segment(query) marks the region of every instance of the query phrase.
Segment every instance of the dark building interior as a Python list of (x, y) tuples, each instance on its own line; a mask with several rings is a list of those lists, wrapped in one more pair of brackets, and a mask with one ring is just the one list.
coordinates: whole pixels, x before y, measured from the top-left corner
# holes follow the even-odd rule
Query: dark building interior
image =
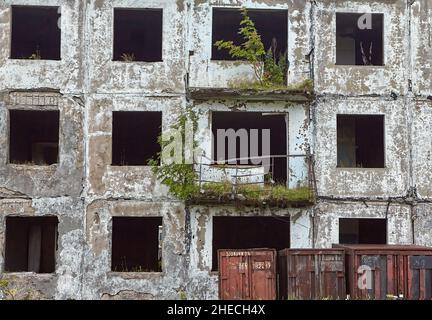
[(44, 111), (22, 110), (9, 110), (10, 122), (10, 152), (9, 157), (10, 163), (19, 164), (46, 165), (50, 165), (58, 163), (59, 145), (59, 111)]
[(24, 272), (47, 273), (55, 273), (57, 242), (57, 237), (58, 217), (6, 217), (6, 239), (5, 262), (5, 271), (10, 272)]
[(369, 219), (363, 218), (359, 219), (355, 218), (339, 218), (339, 243), (344, 244), (387, 244), (387, 219)]
[(124, 55), (133, 56), (133, 61), (153, 62), (162, 61), (162, 28), (163, 14), (162, 9), (126, 9), (114, 8), (114, 47), (113, 60), (118, 61), (125, 61)]
[(337, 115), (337, 161), (338, 167), (353, 168), (384, 168), (385, 164), (384, 119), (384, 115)]
[[(286, 115), (282, 114), (264, 114), (260, 112), (212, 112), (212, 130), (214, 139), (213, 142), (214, 149), (213, 156), (213, 160), (219, 163), (224, 160), (233, 160), (229, 158), (229, 139), (225, 137), (225, 155), (219, 155), (217, 151), (218, 141), (217, 129), (222, 129), (227, 130), (232, 129), (236, 132), (241, 129), (247, 130), (248, 134), (248, 156), (257, 156), (250, 153), (253, 149), (250, 147), (251, 137), (251, 129), (258, 129), (258, 156), (264, 156), (263, 151), (262, 129), (270, 129), (270, 155), (278, 156), (281, 155), (287, 155), (287, 134)], [(269, 161), (272, 163), (270, 170), (273, 174), (273, 179), (278, 183), (285, 184), (287, 180), (287, 158), (273, 158)], [(236, 137), (236, 158), (241, 159), (241, 139)], [(245, 165), (252, 165), (254, 164), (251, 160)], [(238, 165), (243, 164), (239, 159), (237, 162)]]
[(32, 59), (57, 60), (61, 60), (61, 30), (58, 23), (61, 16), (59, 12), (59, 7), (37, 6), (12, 6), (12, 25), (11, 56), (12, 59)]
[[(384, 65), (384, 14), (372, 14), (371, 19), (371, 24), (369, 27), (362, 18), (363, 14), (353, 13), (336, 13), (336, 65), (369, 65), (380, 66)], [(360, 26), (365, 29), (359, 28), (359, 18), (360, 20)]]
[(161, 272), (161, 263), (160, 232), (162, 225), (162, 217), (113, 217), (112, 224), (112, 271), (121, 272)]
[(119, 166), (143, 166), (147, 165), (149, 160), (154, 158), (161, 149), (158, 139), (161, 133), (162, 117), (162, 112), (137, 111), (113, 111), (112, 155), (112, 165)]

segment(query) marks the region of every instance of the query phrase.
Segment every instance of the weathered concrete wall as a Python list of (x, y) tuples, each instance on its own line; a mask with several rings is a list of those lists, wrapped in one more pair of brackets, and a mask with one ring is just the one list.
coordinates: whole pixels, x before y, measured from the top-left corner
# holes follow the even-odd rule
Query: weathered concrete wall
[[(409, 154), (407, 121), (405, 104), (402, 99), (395, 100), (384, 98), (348, 98), (324, 97), (317, 100), (314, 117), (315, 131), (314, 136), (315, 140), (316, 174), (318, 195), (323, 196), (346, 197), (387, 197), (402, 196), (406, 194), (409, 187)], [(385, 168), (337, 168), (337, 128), (336, 118), (337, 114), (379, 114), (384, 115), (385, 135)]]
[[(5, 0), (0, 3), (0, 52), (0, 91), (7, 89), (20, 89), (49, 88), (60, 89), (65, 93), (80, 93), (84, 90), (83, 83), (82, 64), (84, 61), (84, 53), (85, 45), (82, 37), (84, 28), (83, 18), (85, 1), (75, 0), (66, 1), (58, 0), (37, 0), (33, 1), (23, 0)], [(9, 59), (10, 55), (11, 27), (11, 5), (30, 5), (59, 6), (61, 11), (61, 31), (62, 35), (61, 48), (61, 56), (62, 60), (58, 61), (48, 60), (27, 60)]]
[[(42, 197), (71, 196), (76, 197), (80, 195), (83, 189), (84, 169), (84, 103), (77, 97), (55, 93), (43, 92), (12, 92), (3, 94), (0, 99), (0, 197), (4, 194), (11, 196)], [(9, 164), (9, 110), (17, 110), (56, 110), (60, 111), (59, 132), (59, 163), (49, 166), (24, 165)]]
[[(185, 233), (185, 210), (183, 204), (170, 202), (115, 201), (114, 201), (96, 200), (87, 206), (86, 215), (86, 251), (84, 268), (83, 299), (114, 299), (118, 298), (141, 299), (179, 299), (181, 292), (185, 291), (184, 287), (187, 282), (186, 272), (187, 268), (187, 241)], [(112, 219), (115, 216), (141, 217), (152, 216), (162, 217), (163, 223), (162, 272), (158, 273), (138, 272), (111, 272), (111, 249)]]
[(9, 281), (11, 286), (18, 290), (16, 298), (22, 299), (28, 297), (32, 299), (79, 299), (81, 295), (82, 279), (84, 236), (84, 229), (83, 218), (84, 210), (82, 200), (68, 197), (59, 197), (55, 198), (21, 199), (8, 199), (0, 200), (0, 273), (2, 273), (4, 268), (5, 246), (5, 232), (6, 216), (13, 216), (29, 217), (38, 216), (55, 216), (59, 218), (56, 263), (56, 269), (55, 273), (49, 274), (21, 273), (3, 273), (2, 276)]
[[(354, 1), (336, 0), (322, 0), (317, 2), (314, 15), (315, 33), (314, 32), (315, 46), (315, 92), (320, 93), (339, 94), (352, 96), (361, 95), (387, 95), (394, 91), (398, 95), (407, 93), (408, 80), (406, 72), (410, 69), (407, 65), (407, 50), (408, 36), (407, 29), (409, 18), (407, 11), (406, 1), (402, 0), (369, 1), (365, 0)], [(374, 13), (384, 13), (384, 66), (352, 66), (336, 65), (336, 17), (335, 12)]]
[(432, 53), (432, 4), (430, 0), (420, 0), (413, 3), (411, 11), (411, 23), (412, 45), (412, 54), (411, 59), (413, 67), (412, 80), (414, 93), (422, 95), (432, 95)]
[(432, 172), (432, 138), (430, 133), (432, 132), (432, 100), (418, 99), (411, 104), (410, 106), (413, 112), (412, 139), (413, 163), (414, 185), (416, 186), (419, 197), (425, 199), (430, 199), (432, 196), (431, 184), (432, 182), (430, 172)]
[[(429, 179), (432, 168), (430, 145), (431, 101), (426, 98), (432, 94), (430, 42), (432, 7), (429, 0), (416, 0), (410, 9), (404, 0), (367, 1), (239, 0), (178, 1), (158, 0), (96, 0), (92, 1), (64, 0), (4, 0), (0, 6), (0, 274), (20, 289), (18, 297), (70, 299), (156, 299), (179, 298), (184, 292), (188, 299), (209, 299), (218, 297), (217, 273), (211, 272), (212, 256), (212, 217), (225, 215), (270, 216), (291, 216), (291, 248), (328, 247), (338, 242), (338, 218), (388, 218), (388, 243), (432, 245), (430, 203), (412, 205), (398, 202), (352, 201), (347, 198), (389, 198), (406, 196), (410, 188), (416, 186), (419, 196), (427, 202), (432, 196)], [(187, 210), (169, 194), (167, 188), (156, 181), (150, 167), (111, 166), (112, 111), (163, 111), (162, 126), (166, 130), (188, 104), (193, 105), (199, 116), (197, 139), (210, 157), (211, 112), (232, 110), (287, 113), (289, 154), (305, 154), (310, 144), (315, 155), (318, 195), (323, 198), (342, 198), (338, 201), (320, 200), (316, 207), (304, 209), (263, 209), (198, 206)], [(307, 79), (313, 62), (317, 103), (312, 106), (282, 102), (243, 102), (234, 100), (195, 102), (186, 98), (187, 72), (192, 87), (223, 87), (253, 79), (253, 72), (244, 62), (211, 61), (211, 10), (213, 6), (288, 10), (288, 56), (290, 63), (289, 83)], [(56, 272), (52, 274), (4, 273), (5, 219), (8, 215), (55, 215), (59, 217), (59, 235)], [(60, 163), (49, 167), (17, 166), (8, 164), (8, 112), (10, 108), (60, 110)], [(159, 216), (164, 219), (162, 273), (111, 273), (112, 216)], [(9, 59), (11, 5), (61, 5), (62, 27), (61, 61), (27, 60)], [(112, 62), (113, 7), (148, 8), (163, 8), (163, 62)], [(385, 118), (385, 169), (352, 169), (336, 168), (336, 116), (340, 114), (383, 114)], [(384, 13), (384, 66), (335, 66), (335, 12), (365, 12)], [(42, 95), (57, 103), (42, 103), (45, 99), (11, 98), (9, 92), (18, 89), (38, 91), (18, 96)], [(56, 89), (58, 93), (48, 93), (40, 88)], [(408, 91), (411, 77), (414, 97)], [(390, 98), (391, 91), (398, 95), (397, 101)], [(313, 50), (312, 62), (305, 57)]]
[[(88, 81), (87, 88), (90, 92), (107, 93), (122, 93), (129, 94), (133, 93), (157, 95), (169, 93), (183, 93), (185, 89), (184, 78), (186, 74), (186, 60), (184, 55), (185, 51), (186, 13), (185, 1), (151, 0), (147, 1), (131, 0), (99, 0), (88, 3), (86, 17), (87, 36), (86, 37), (88, 48), (86, 64)], [(159, 8), (163, 9), (163, 35), (162, 62), (133, 62), (129, 63), (113, 61), (113, 8)]]
[(255, 0), (240, 1), (238, 0), (211, 0), (207, 1), (191, 0), (192, 7), (188, 17), (190, 22), (190, 31), (188, 41), (189, 50), (194, 51), (193, 55), (189, 57), (190, 63), (190, 87), (224, 87), (235, 86), (235, 84), (255, 81), (253, 69), (248, 63), (239, 61), (217, 61), (211, 59), (211, 54), (213, 43), (220, 39), (212, 39), (212, 8), (217, 7), (239, 8), (244, 7), (251, 9), (271, 9), (288, 10), (288, 59), (290, 63), (289, 83), (293, 83), (300, 82), (308, 77), (309, 69), (309, 63), (305, 60), (305, 56), (310, 52), (309, 33), (310, 29), (309, 20), (309, 15), (310, 5), (308, 1), (301, 1), (291, 0), (285, 1), (273, 0), (269, 1)]
[(112, 130), (112, 111), (162, 111), (162, 130), (167, 130), (177, 119), (179, 114), (185, 105), (185, 97), (148, 97), (137, 95), (117, 95), (113, 96), (93, 95), (87, 101), (88, 126), (87, 155), (88, 159), (87, 178), (87, 194), (90, 198), (97, 197), (107, 198), (109, 197), (145, 199), (150, 200), (168, 196), (164, 186), (157, 182), (150, 166), (111, 166)]
[(418, 204), (415, 208), (414, 213), (415, 211), (414, 220), (414, 234), (415, 244), (419, 245), (432, 246), (432, 213), (431, 215), (432, 209), (432, 205), (429, 203)]

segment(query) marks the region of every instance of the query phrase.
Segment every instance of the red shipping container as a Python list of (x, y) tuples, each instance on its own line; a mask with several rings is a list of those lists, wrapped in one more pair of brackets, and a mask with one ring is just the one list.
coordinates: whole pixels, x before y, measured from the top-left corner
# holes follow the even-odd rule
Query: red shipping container
[(346, 299), (346, 294), (345, 275), (344, 250), (334, 249), (286, 249), (278, 252), (279, 298), (283, 300), (290, 299), (314, 300), (317, 299)]
[(333, 245), (334, 248), (344, 248), (346, 255), (346, 259), (347, 286), (351, 299), (378, 299), (382, 300), (394, 297), (399, 297), (404, 299), (421, 300), (428, 300), (432, 299), (432, 248), (419, 246), (407, 245)]
[(234, 249), (230, 250), (222, 249), (218, 251), (219, 273), (219, 298), (223, 300), (272, 300), (276, 299), (276, 250), (272, 249), (252, 249), (242, 250)]

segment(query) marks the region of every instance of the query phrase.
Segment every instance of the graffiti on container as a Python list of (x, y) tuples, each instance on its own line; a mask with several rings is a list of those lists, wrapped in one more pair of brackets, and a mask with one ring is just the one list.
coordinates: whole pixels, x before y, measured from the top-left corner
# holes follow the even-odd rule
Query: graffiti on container
[(344, 270), (344, 265), (342, 261), (321, 261), (320, 267), (322, 272), (343, 272)]
[(361, 260), (363, 265), (369, 266), (370, 268), (375, 269), (379, 269), (381, 265), (381, 257), (379, 256), (362, 256), (362, 258)]
[(366, 265), (362, 265), (358, 268), (357, 272), (359, 275), (358, 282), (357, 282), (359, 290), (371, 290), (372, 288), (372, 270), (370, 266)]
[(411, 264), (411, 269), (432, 269), (432, 257), (426, 256), (412, 256), (411, 259), (410, 266)]

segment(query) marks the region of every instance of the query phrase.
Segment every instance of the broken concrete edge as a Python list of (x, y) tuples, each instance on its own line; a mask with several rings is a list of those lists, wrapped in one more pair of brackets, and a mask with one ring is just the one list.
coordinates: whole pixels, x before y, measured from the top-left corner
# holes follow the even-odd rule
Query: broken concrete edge
[(309, 102), (314, 100), (314, 94), (311, 92), (303, 90), (278, 89), (272, 90), (245, 89), (239, 88), (228, 88), (194, 87), (190, 87), (188, 90), (188, 95), (191, 99), (198, 100), (222, 100), (220, 99), (235, 100), (260, 101), (279, 101), (302, 102)]
[(195, 197), (189, 200), (185, 201), (185, 204), (190, 206), (194, 205), (221, 206), (233, 206), (237, 208), (247, 207), (256, 208), (278, 208), (282, 209), (289, 208), (303, 208), (312, 206), (317, 202), (312, 198), (308, 200), (292, 200), (294, 201), (275, 200), (271, 199), (267, 200), (252, 200), (248, 199), (244, 200), (240, 199), (231, 199), (223, 198), (219, 199), (215, 198), (207, 197), (204, 195), (200, 197)]
[(25, 109), (29, 107), (34, 110), (34, 107), (57, 110), (59, 103), (58, 99), (62, 98), (70, 100), (82, 108), (85, 106), (84, 98), (82, 93), (64, 92), (57, 88), (42, 87), (40, 88), (35, 88), (21, 89), (9, 88), (4, 90), (0, 90), (0, 98), (10, 107), (19, 106), (19, 109)]
[(0, 185), (0, 200), (5, 199), (31, 199), (31, 197), (17, 190), (10, 189), (6, 187), (1, 187)]
[(61, 90), (57, 88), (41, 87), (39, 88), (35, 88), (17, 89), (8, 89), (1, 92), (3, 92), (9, 94), (16, 92), (29, 93), (35, 92), (36, 93), (51, 93), (56, 94), (54, 93), (61, 94)]

